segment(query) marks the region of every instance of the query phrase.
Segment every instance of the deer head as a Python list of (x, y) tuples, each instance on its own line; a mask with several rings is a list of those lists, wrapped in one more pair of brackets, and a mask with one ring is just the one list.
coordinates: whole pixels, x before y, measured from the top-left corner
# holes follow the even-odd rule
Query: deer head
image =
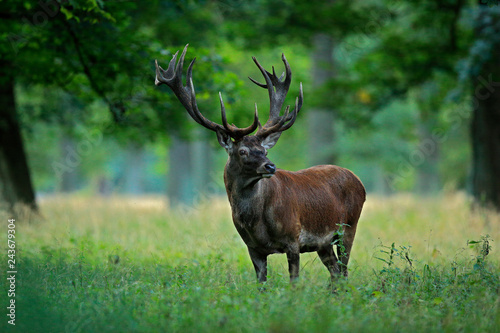
[[(282, 132), (290, 128), (294, 123), (303, 102), (302, 84), (300, 84), (300, 94), (296, 99), (294, 111), (289, 112), (290, 106), (286, 107), (284, 114), (279, 116), (291, 82), (291, 69), (284, 55), (282, 55), (282, 60), (285, 66), (285, 72), (278, 78), (273, 67), (272, 73), (266, 71), (254, 57), (252, 58), (264, 77), (266, 83), (262, 84), (249, 77), (253, 83), (268, 90), (270, 103), (269, 120), (262, 126), (258, 117), (257, 104), (255, 104), (254, 122), (246, 128), (239, 128), (227, 122), (226, 113), (221, 93), (219, 93), (222, 119), (222, 125), (211, 121), (204, 117), (198, 109), (192, 77), (192, 70), (196, 57), (192, 60), (187, 70), (185, 87), (182, 83), (183, 65), (188, 46), (186, 45), (178, 61), (177, 60), (178, 52), (175, 53), (166, 70), (159, 66), (156, 60), (156, 77), (155, 82), (157, 86), (164, 84), (168, 85), (193, 119), (199, 124), (215, 132), (220, 145), (225, 148), (229, 156), (227, 171), (238, 175), (251, 182), (263, 178), (271, 177), (276, 172), (276, 167), (267, 157), (267, 150), (273, 147), (277, 142)], [(257, 129), (256, 135), (249, 135)]]

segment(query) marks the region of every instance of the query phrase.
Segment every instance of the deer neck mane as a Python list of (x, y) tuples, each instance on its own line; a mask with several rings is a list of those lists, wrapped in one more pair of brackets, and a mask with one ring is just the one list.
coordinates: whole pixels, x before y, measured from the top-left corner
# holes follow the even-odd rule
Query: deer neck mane
[(265, 205), (266, 197), (264, 194), (266, 188), (266, 184), (264, 184), (267, 179), (260, 178), (248, 179), (243, 179), (231, 174), (226, 168), (224, 175), (226, 189), (232, 212), (234, 224), (246, 228), (256, 224), (260, 219), (263, 212), (263, 206)]
[(228, 161), (224, 170), (224, 180), (227, 191), (235, 195), (251, 196), (258, 191), (262, 178), (260, 177), (256, 177), (250, 178), (242, 176), (237, 169), (237, 167), (233, 165)]

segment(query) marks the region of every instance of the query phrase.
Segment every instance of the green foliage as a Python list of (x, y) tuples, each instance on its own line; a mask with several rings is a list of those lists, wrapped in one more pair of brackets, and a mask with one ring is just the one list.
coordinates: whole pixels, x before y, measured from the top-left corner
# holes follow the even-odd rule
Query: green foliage
[(481, 6), (476, 8), (469, 13), (469, 16), (472, 27), (476, 33), (476, 37), (471, 43), (468, 54), (459, 64), (459, 76), (460, 80), (464, 81), (472, 77), (477, 77), (481, 72), (484, 66), (495, 56), (494, 53), (495, 48), (500, 42), (499, 31), (500, 33), (500, 10), (499, 6), (487, 8)]
[(335, 238), (333, 242), (332, 241), (332, 245), (336, 247), (339, 258), (338, 257), (337, 264), (340, 266), (345, 266), (340, 257), (344, 256), (346, 255), (345, 246), (343, 239), (345, 232), (345, 227), (349, 225), (347, 224), (342, 223), (338, 225), (339, 229), (335, 232), (334, 237)]
[[(188, 127), (186, 118), (173, 96), (154, 86), (154, 59), (168, 63), (172, 54), (189, 41), (195, 44), (190, 51), (197, 55), (199, 60), (195, 70), (198, 88), (213, 95), (229, 80), (218, 64), (220, 56), (202, 47), (210, 44), (217, 37), (217, 16), (212, 2), (196, 2), (158, 1), (139, 8), (134, 2), (121, 3), (86, 0), (82, 1), (36, 3), (26, 2), (22, 5), (14, 1), (1, 2), (0, 12), (8, 18), (2, 21), (0, 30), (5, 38), (0, 48), (3, 63), (29, 95), (50, 90), (50, 99), (39, 99), (38, 103), (29, 102), (28, 110), (35, 107), (44, 111), (30, 114), (29, 121), (23, 122), (24, 127), (28, 129), (34, 121), (60, 122), (70, 131), (73, 124), (82, 122), (91, 127), (96, 126), (101, 130), (114, 136), (140, 142), (149, 141), (165, 134), (165, 129), (172, 131), (176, 129)], [(90, 121), (95, 115), (87, 106), (100, 100), (101, 106), (96, 112), (103, 114), (108, 109), (110, 118), (101, 118), (98, 124)], [(34, 84), (40, 84), (43, 88), (34, 87), (34, 92), (29, 92)], [(68, 99), (56, 86), (70, 95)], [(237, 93), (237, 89), (231, 88), (229, 94)], [(81, 110), (77, 112), (69, 112), (68, 108)]]

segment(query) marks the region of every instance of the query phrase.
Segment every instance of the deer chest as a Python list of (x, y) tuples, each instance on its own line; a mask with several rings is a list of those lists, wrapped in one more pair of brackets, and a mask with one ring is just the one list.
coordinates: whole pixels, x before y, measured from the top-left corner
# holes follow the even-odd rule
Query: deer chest
[(262, 212), (253, 212), (233, 210), (233, 222), (238, 232), (247, 246), (251, 248), (259, 248), (259, 250), (270, 253), (284, 253), (286, 241), (285, 240), (279, 223), (275, 223), (269, 215)]

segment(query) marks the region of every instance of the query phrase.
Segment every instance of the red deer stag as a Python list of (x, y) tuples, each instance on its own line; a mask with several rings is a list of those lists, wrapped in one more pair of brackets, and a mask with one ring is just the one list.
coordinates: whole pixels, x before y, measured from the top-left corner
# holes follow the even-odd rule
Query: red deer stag
[[(279, 116), (291, 82), (291, 69), (284, 55), (282, 57), (286, 72), (278, 78), (274, 70), (272, 74), (265, 70), (253, 56), (254, 61), (266, 81), (262, 84), (250, 78), (253, 83), (268, 90), (270, 102), (270, 117), (263, 127), (259, 122), (256, 105), (253, 124), (245, 128), (239, 128), (227, 122), (224, 104), (220, 92), (222, 126), (203, 117), (197, 106), (192, 78), (193, 59), (187, 70), (186, 87), (182, 82), (183, 64), (188, 45), (186, 45), (177, 64), (177, 51), (165, 71), (156, 61), (156, 86), (164, 83), (170, 87), (189, 114), (197, 123), (215, 132), (221, 146), (225, 148), (229, 156), (224, 172), (224, 180), (235, 227), (247, 246), (259, 283), (267, 280), (267, 256), (276, 253), (286, 253), (289, 267), (290, 281), (298, 279), (300, 253), (316, 251), (331, 275), (333, 281), (338, 274), (347, 275), (347, 266), (359, 218), (365, 199), (365, 189), (358, 177), (347, 169), (332, 165), (321, 165), (294, 172), (279, 169), (267, 158), (267, 150), (274, 146), (282, 133), (293, 125), (303, 102), (302, 84), (292, 112), (287, 105), (283, 115)], [(337, 243), (337, 256), (332, 248)], [(256, 135), (249, 135), (257, 129)]]

